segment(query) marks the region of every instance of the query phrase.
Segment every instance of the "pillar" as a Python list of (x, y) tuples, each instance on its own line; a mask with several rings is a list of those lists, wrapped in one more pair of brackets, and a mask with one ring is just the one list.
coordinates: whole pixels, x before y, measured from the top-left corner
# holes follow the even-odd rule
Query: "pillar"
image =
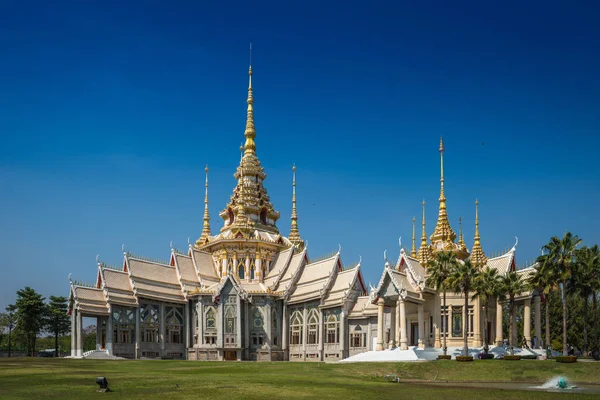
[[(341, 351), (340, 358), (344, 359), (347, 355), (346, 349), (347, 345), (346, 346), (347, 341), (346, 337), (347, 335), (346, 322), (346, 314), (343, 309), (340, 315), (340, 349)], [(322, 355), (322, 359), (324, 360), (324, 355)], [(390, 340), (393, 341), (393, 339)]]
[(534, 307), (535, 305), (534, 312), (535, 312), (534, 319), (534, 334), (537, 339), (537, 348), (541, 348), (541, 310), (540, 297), (541, 296), (537, 295), (534, 298)]
[(395, 307), (391, 307), (390, 318), (390, 339), (388, 345), (388, 349), (393, 349), (396, 345), (395, 336), (396, 338), (396, 316)]
[(323, 310), (320, 310), (319, 317), (319, 325), (318, 342), (319, 356), (323, 361), (324, 357), (324, 344), (325, 340), (324, 323), (325, 318)]
[(272, 334), (272, 327), (271, 304), (271, 300), (272, 299), (268, 298), (266, 299), (265, 310), (266, 317), (265, 324), (265, 328), (267, 335), (268, 340), (266, 342), (269, 354), (269, 361), (271, 360)]
[[(159, 315), (160, 321), (159, 319), (160, 327), (159, 335), (160, 345), (160, 357), (166, 357), (165, 350), (166, 334), (165, 307), (164, 303), (161, 303), (159, 309)], [(218, 320), (222, 322), (222, 319)]]
[(473, 347), (479, 347), (482, 345), (481, 324), (481, 317), (480, 319), (481, 312), (481, 308), (480, 299), (476, 298), (474, 302), (474, 306), (473, 311), (474, 311), (473, 320), (473, 330), (474, 328), (473, 337)]
[(184, 308), (184, 327), (183, 325), (184, 333), (184, 338), (186, 350), (185, 355), (186, 353), (186, 360), (187, 358), (187, 349), (191, 347), (190, 343), (191, 343), (190, 316), (190, 300), (188, 300), (185, 305)]
[(399, 300), (398, 302), (397, 300), (396, 305), (393, 309), (393, 313), (395, 313), (395, 319), (394, 317), (395, 325), (395, 341), (396, 346), (400, 347), (401, 338), (400, 320), (401, 321), (400, 313)]
[(377, 346), (376, 350), (379, 351), (383, 350), (384, 340), (383, 328), (384, 324), (384, 300), (385, 299), (381, 298), (378, 301), (378, 313), (377, 342)]
[(137, 359), (141, 358), (142, 354), (141, 353), (141, 344), (142, 340), (141, 335), (141, 325), (140, 306), (138, 305), (135, 310), (135, 339), (134, 343), (135, 349), (135, 358)]
[(399, 299), (397, 305), (400, 309), (400, 350), (408, 350), (407, 340), (406, 319), (406, 308), (404, 299)]
[(114, 337), (113, 322), (112, 307), (110, 307), (109, 314), (106, 325), (106, 348), (107, 354), (112, 355), (113, 355), (113, 343)]
[(227, 267), (227, 257), (225, 256), (226, 257), (221, 260), (222, 266), (222, 277), (228, 276), (226, 275), (228, 274)]
[[(236, 347), (243, 348), (242, 325), (242, 305), (241, 301), (240, 296), (236, 296), (236, 314), (237, 312), (236, 319)], [(238, 354), (238, 361), (241, 361), (244, 357), (241, 350)], [(270, 315), (269, 318), (270, 320)]]
[(523, 328), (524, 330), (523, 335), (529, 347), (532, 347), (531, 338), (531, 298), (525, 299), (523, 317), (523, 323), (524, 321)]
[(262, 275), (262, 262), (263, 260), (259, 258), (256, 258), (255, 263), (255, 279), (256, 279), (260, 282), (262, 282), (263, 278)]
[(418, 305), (418, 336), (419, 334), (418, 342), (418, 346), (421, 350), (425, 347), (425, 343), (424, 339), (425, 335), (424, 316), (424, 307), (422, 303), (421, 303), (419, 304)]
[(76, 331), (77, 331), (76, 327), (77, 315), (77, 311), (75, 307), (73, 307), (71, 314), (71, 357), (76, 357), (77, 355), (77, 335)]
[(496, 334), (495, 341), (497, 346), (501, 346), (503, 343), (503, 330), (502, 323), (503, 319), (502, 310), (502, 304), (498, 301), (497, 300), (496, 309)]
[(233, 274), (239, 278), (240, 278), (239, 274), (238, 273), (238, 262), (237, 253), (234, 253), (233, 256)]
[(434, 319), (433, 317), (434, 325), (434, 348), (442, 348), (441, 335), (441, 307), (440, 298), (437, 294), (434, 300), (435, 304), (434, 309)]
[[(285, 362), (289, 359), (288, 352), (288, 343), (289, 341), (288, 336), (289, 332), (288, 323), (288, 314), (287, 305), (284, 303), (282, 313), (282, 342), (283, 358)], [(322, 329), (320, 333), (321, 336), (320, 341), (323, 342), (322, 333)]]
[(514, 307), (511, 314), (512, 318), (512, 329), (509, 335), (512, 341), (512, 346), (515, 347), (520, 347), (520, 345), (517, 341), (517, 332), (516, 328), (517, 322), (516, 316), (517, 308), (516, 303)]
[(250, 255), (248, 254), (246, 255), (245, 264), (245, 274), (246, 280), (251, 280), (250, 264), (251, 260), (250, 259)]
[(83, 347), (82, 326), (82, 315), (80, 311), (78, 311), (77, 316), (77, 354), (78, 358), (83, 356)]

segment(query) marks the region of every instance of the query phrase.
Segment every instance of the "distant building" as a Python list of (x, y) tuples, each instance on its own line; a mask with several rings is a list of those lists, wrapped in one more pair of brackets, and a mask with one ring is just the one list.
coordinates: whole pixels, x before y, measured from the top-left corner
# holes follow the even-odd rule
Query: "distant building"
[[(515, 268), (515, 248), (500, 256), (488, 259), (481, 248), (476, 217), (475, 245), (469, 255), (461, 234), (458, 243), (447, 218), (443, 174), (443, 145), (441, 141), (442, 173), (439, 217), (433, 235), (427, 240), (423, 216), (421, 247), (416, 251), (413, 219), (413, 249), (408, 255), (403, 248), (397, 262), (393, 267), (387, 261), (378, 286), (367, 293), (360, 270), (360, 262), (352, 267), (343, 267), (339, 251), (318, 259), (310, 259), (298, 228), (294, 166), (291, 225), (288, 237), (281, 235), (276, 224), (280, 216), (271, 202), (264, 185), (266, 175), (256, 154), (252, 83), (252, 70), (250, 66), (247, 116), (243, 154), (234, 176), (237, 182), (229, 202), (220, 213), (223, 225), (217, 235), (212, 234), (208, 209), (208, 166), (206, 170), (206, 188), (203, 230), (198, 240), (183, 253), (172, 247), (169, 262), (152, 261), (124, 251), (122, 266), (111, 267), (99, 262), (96, 282), (92, 287), (70, 282), (69, 310), (72, 316), (72, 357), (83, 357), (82, 317), (97, 317), (97, 351), (126, 358), (169, 358), (199, 360), (262, 360), (321, 361), (340, 360), (351, 355), (371, 350), (415, 345), (440, 347), (442, 314), (450, 324), (449, 345), (462, 345), (463, 334), (468, 334), (471, 346), (482, 345), (482, 331), (487, 328), (491, 342), (502, 341), (501, 314), (495, 303), (484, 306), (477, 301), (470, 301), (467, 322), (463, 317), (463, 297), (448, 293), (448, 310), (441, 310), (440, 294), (425, 285), (427, 264), (438, 251), (453, 251), (461, 261), (470, 256), (473, 262), (495, 268), (502, 273)], [(492, 317), (487, 327), (483, 326), (481, 312), (486, 312)]]

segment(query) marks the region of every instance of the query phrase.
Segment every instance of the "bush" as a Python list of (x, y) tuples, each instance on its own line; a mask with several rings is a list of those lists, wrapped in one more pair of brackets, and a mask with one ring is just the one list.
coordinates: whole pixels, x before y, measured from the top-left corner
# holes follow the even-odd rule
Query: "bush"
[(440, 360), (451, 360), (452, 355), (438, 355), (437, 359)]
[(577, 361), (577, 357), (575, 356), (557, 356), (556, 359), (557, 362), (564, 363), (574, 363)]
[(521, 360), (521, 356), (519, 355), (505, 355), (504, 358), (504, 360), (509, 360), (514, 361)]
[(483, 354), (479, 354), (478, 357), (479, 359), (486, 360), (494, 359), (495, 358), (494, 354), (489, 354), (491, 353), (485, 354), (481, 353)]
[(473, 357), (471, 356), (456, 356), (456, 361), (461, 362), (469, 362), (473, 361)]

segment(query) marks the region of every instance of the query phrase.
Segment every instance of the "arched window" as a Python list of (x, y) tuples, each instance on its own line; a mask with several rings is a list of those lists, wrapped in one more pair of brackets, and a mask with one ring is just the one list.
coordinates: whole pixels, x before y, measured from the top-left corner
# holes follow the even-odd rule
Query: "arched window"
[(302, 344), (304, 318), (303, 317), (303, 310), (296, 310), (292, 312), (290, 320), (290, 329), (291, 333), (290, 338), (290, 344), (294, 345), (298, 345)]
[(326, 343), (339, 343), (339, 321), (337, 315), (334, 313), (329, 313), (326, 319), (326, 327), (325, 325), (326, 333)]
[(354, 348), (365, 347), (366, 345), (366, 338), (367, 334), (362, 332), (362, 329), (360, 325), (356, 325), (352, 330), (352, 331), (350, 335), (350, 347)]
[(307, 344), (317, 344), (319, 341), (319, 328), (318, 330), (319, 322), (319, 314), (316, 308), (311, 308), (308, 315), (307, 334)]
[(245, 265), (242, 263), (238, 263), (238, 276), (240, 279), (244, 279), (245, 275)]
[(210, 306), (205, 308), (204, 319), (204, 344), (216, 345), (217, 333), (216, 311), (214, 307)]
[(167, 341), (168, 343), (179, 344), (183, 343), (183, 326), (184, 328), (183, 307), (166, 307), (165, 311), (166, 313), (166, 319)]
[(279, 338), (278, 331), (279, 333), (278, 318), (278, 310), (277, 308), (273, 308), (271, 314), (271, 334), (272, 342), (273, 346), (279, 346)]
[(251, 259), (250, 260), (250, 279), (253, 280), (255, 279), (255, 269), (256, 271), (255, 259), (253, 258)]

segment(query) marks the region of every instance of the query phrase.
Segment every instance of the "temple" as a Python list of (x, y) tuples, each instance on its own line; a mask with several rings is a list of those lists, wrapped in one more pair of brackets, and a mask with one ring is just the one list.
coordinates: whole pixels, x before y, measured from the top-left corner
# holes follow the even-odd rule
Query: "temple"
[[(109, 266), (97, 260), (97, 277), (93, 286), (70, 281), (69, 310), (72, 322), (71, 357), (86, 357), (100, 353), (108, 356), (128, 358), (164, 358), (201, 360), (335, 361), (370, 350), (414, 346), (421, 348), (441, 346), (441, 324), (449, 324), (448, 345), (462, 345), (463, 335), (468, 335), (471, 346), (480, 346), (484, 335), (490, 343), (502, 342), (502, 307), (495, 303), (481, 304), (476, 300), (469, 302), (469, 310), (463, 310), (464, 300), (460, 295), (448, 293), (447, 308), (442, 308), (439, 293), (425, 284), (428, 263), (441, 251), (451, 251), (461, 260), (469, 258), (479, 266), (495, 268), (502, 274), (515, 269), (516, 246), (501, 256), (488, 258), (483, 251), (479, 234), (478, 204), (476, 203), (476, 231), (472, 251), (467, 251), (461, 229), (458, 242), (448, 219), (444, 186), (443, 164), (444, 144), (440, 140), (441, 184), (438, 220), (432, 235), (427, 239), (424, 201), (421, 244), (417, 252), (414, 219), (412, 249), (409, 255), (403, 248), (395, 265), (386, 260), (379, 284), (368, 293), (363, 281), (360, 262), (350, 267), (343, 266), (340, 249), (324, 257), (311, 259), (299, 229), (296, 205), (296, 167), (292, 167), (292, 210), (289, 237), (282, 236), (277, 223), (280, 217), (270, 199), (265, 186), (266, 174), (258, 157), (254, 113), (252, 70), (250, 65), (244, 145), (240, 163), (233, 175), (237, 181), (229, 201), (219, 214), (223, 224), (215, 235), (210, 226), (208, 165), (206, 169), (203, 227), (197, 241), (188, 243), (187, 251), (180, 251), (171, 246), (168, 261), (151, 260), (123, 250), (123, 260), (119, 266)], [(82, 317), (92, 317), (97, 319), (96, 349), (83, 353)], [(531, 298), (535, 298), (536, 336), (539, 329), (539, 296), (529, 292), (518, 299), (525, 304), (525, 313), (530, 312)], [(484, 326), (483, 312), (488, 314), (488, 324)], [(520, 272), (526, 274), (533, 272), (531, 268)]]

